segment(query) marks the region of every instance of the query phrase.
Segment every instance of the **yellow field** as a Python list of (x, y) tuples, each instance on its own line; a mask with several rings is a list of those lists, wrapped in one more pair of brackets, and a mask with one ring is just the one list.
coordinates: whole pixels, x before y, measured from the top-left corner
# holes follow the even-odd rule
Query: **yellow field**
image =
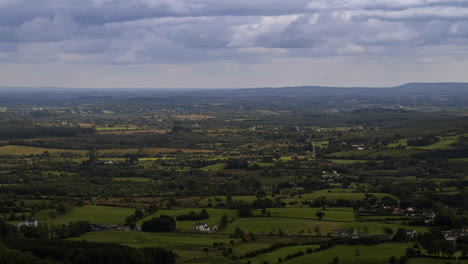
[(51, 154), (55, 154), (59, 153), (68, 152), (79, 154), (85, 154), (89, 152), (86, 150), (79, 150), (59, 149), (47, 148), (43, 148), (24, 146), (11, 145), (7, 145), (7, 146), (0, 147), (0, 155), (13, 155), (17, 156), (24, 155), (33, 155), (42, 154), (46, 151), (47, 151)]
[[(42, 154), (47, 151), (51, 154), (56, 154), (66, 152), (77, 154), (85, 155), (90, 151), (86, 150), (57, 149), (51, 148), (45, 148), (25, 146), (10, 145), (0, 147), (0, 155), (11, 155), (15, 156), (28, 155), (35, 155)], [(98, 155), (104, 155), (112, 153), (121, 154), (134, 153), (143, 152), (151, 154), (166, 153), (181, 151), (185, 153), (207, 153), (214, 152), (211, 150), (181, 149), (169, 148), (147, 148), (143, 149), (134, 148), (130, 149), (106, 149), (98, 151)]]

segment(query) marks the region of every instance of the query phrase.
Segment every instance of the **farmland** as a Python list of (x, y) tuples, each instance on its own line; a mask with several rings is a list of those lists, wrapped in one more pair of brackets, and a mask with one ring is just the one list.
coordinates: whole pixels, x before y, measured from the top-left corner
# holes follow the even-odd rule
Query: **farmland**
[[(468, 254), (467, 238), (468, 156), (466, 104), (453, 99), (439, 100), (440, 95), (430, 95), (425, 99), (398, 95), (369, 99), (369, 94), (312, 96), (306, 88), (296, 88), (303, 92), (277, 96), (282, 90), (272, 89), (270, 98), (252, 91), (205, 91), (198, 94), (148, 94), (148, 98), (123, 92), (106, 97), (79, 97), (60, 100), (38, 97), (36, 106), (32, 107), (15, 98), (7, 102), (0, 113), (0, 231), (8, 234), (0, 238), (0, 243), (7, 248), (45, 260), (56, 259), (58, 263), (79, 263), (81, 256), (73, 256), (75, 247), (86, 257), (93, 258), (87, 247), (93, 247), (104, 256), (110, 252), (116, 256), (123, 252), (130, 257), (142, 256), (147, 252), (173, 258), (176, 263), (242, 263), (246, 264), (299, 263), (389, 263), (392, 256), (407, 263), (444, 263), (440, 256), (454, 263), (467, 261), (459, 257)], [(46, 253), (37, 252), (37, 242)]]
[(51, 224), (67, 224), (74, 221), (88, 221), (92, 223), (97, 223), (111, 225), (123, 225), (125, 217), (133, 213), (133, 209), (125, 208), (112, 207), (100, 206), (87, 205), (82, 207), (76, 207), (72, 209), (64, 215), (50, 220)]

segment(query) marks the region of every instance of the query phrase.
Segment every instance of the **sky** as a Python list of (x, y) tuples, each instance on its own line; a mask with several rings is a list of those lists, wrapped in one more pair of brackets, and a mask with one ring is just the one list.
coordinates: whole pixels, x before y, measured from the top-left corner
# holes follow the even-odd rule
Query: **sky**
[(300, 86), (304, 85), (388, 87), (410, 82), (468, 82), (468, 0), (0, 0), (0, 86), (43, 86), (89, 88), (232, 88)]

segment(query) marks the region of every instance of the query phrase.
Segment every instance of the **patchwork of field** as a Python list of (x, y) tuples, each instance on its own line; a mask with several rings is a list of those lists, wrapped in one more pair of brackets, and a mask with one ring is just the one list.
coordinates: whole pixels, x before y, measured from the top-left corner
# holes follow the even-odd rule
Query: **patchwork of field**
[[(6, 155), (19, 156), (26, 155), (37, 155), (44, 154), (46, 151), (50, 154), (70, 153), (84, 155), (88, 154), (90, 150), (78, 150), (66, 149), (44, 148), (26, 146), (12, 145), (8, 145), (0, 147), (0, 155)], [(111, 154), (124, 154), (145, 153), (149, 154), (170, 153), (176, 152), (191, 153), (212, 153), (212, 150), (187, 149), (165, 148), (134, 148), (132, 149), (108, 149), (98, 150), (97, 152), (99, 156), (105, 156)]]
[(389, 158), (408, 157), (420, 153), (424, 152), (424, 150), (414, 149), (382, 149), (384, 150), (378, 149), (367, 149), (365, 150), (357, 150), (337, 152), (329, 154), (328, 153), (328, 157), (332, 159), (372, 159)]

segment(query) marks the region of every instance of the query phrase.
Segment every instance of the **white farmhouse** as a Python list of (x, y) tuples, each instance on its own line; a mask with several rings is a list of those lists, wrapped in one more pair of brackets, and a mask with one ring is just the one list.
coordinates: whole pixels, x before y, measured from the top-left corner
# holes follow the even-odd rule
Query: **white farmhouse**
[(18, 228), (22, 226), (28, 226), (37, 227), (39, 223), (37, 219), (28, 219), (23, 222), (18, 223)]

